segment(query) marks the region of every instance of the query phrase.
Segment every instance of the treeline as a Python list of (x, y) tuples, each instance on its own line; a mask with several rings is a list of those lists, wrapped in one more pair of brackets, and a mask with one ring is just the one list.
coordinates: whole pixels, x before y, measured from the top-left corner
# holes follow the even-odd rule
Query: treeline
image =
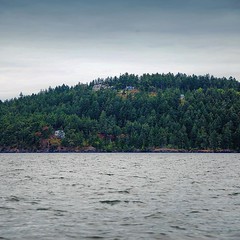
[[(158, 148), (167, 148), (193, 150), (203, 150), (210, 149), (214, 150), (227, 149), (240, 151), (240, 83), (233, 78), (217, 78), (208, 75), (202, 76), (188, 76), (184, 74), (145, 74), (141, 76), (126, 73), (118, 77), (103, 79), (98, 79), (88, 84), (79, 84), (73, 87), (64, 85), (46, 90), (39, 93), (0, 102), (0, 151), (13, 148), (30, 151), (66, 149), (67, 150), (80, 149), (92, 146), (100, 151), (146, 151)], [(65, 138), (57, 139), (54, 135), (55, 130), (64, 130)]]

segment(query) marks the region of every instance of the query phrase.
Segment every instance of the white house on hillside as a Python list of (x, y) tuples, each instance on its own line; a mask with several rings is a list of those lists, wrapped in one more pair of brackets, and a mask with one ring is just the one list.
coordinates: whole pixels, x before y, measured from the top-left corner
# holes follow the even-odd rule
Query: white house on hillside
[(56, 130), (54, 134), (55, 136), (56, 137), (62, 139), (66, 138), (65, 137), (65, 132), (62, 130), (57, 130), (57, 132)]

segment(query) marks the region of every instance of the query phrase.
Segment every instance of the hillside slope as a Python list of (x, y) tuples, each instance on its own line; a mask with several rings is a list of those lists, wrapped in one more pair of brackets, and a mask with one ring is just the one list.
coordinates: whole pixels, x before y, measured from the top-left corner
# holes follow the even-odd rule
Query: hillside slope
[(17, 99), (0, 102), (0, 152), (19, 151), (132, 151), (153, 151), (159, 149), (210, 150), (221, 150), (226, 149), (240, 151), (240, 83), (234, 79), (218, 78), (211, 76), (188, 76), (184, 74), (146, 74), (139, 76), (125, 73), (119, 77), (95, 80), (89, 84), (81, 84), (71, 87), (65, 85), (49, 89), (30, 96), (21, 96)]

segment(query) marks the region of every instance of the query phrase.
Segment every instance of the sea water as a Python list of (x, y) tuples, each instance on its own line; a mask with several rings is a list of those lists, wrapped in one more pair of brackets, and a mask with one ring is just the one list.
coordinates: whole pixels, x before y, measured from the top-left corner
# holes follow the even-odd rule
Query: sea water
[(187, 239), (229, 239), (235, 240), (240, 239), (240, 154), (220, 154), (124, 153), (97, 153), (35, 154), (0, 154), (0, 239), (121, 239), (160, 239), (164, 240)]

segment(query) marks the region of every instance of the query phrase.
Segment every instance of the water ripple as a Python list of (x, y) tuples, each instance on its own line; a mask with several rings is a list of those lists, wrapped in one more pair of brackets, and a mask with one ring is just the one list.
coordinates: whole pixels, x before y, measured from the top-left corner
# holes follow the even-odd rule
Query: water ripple
[(119, 154), (2, 154), (0, 164), (0, 239), (6, 240), (11, 239), (57, 239), (61, 240), (70, 239), (117, 239), (121, 240), (150, 239), (175, 240), (240, 240), (240, 234), (240, 203), (239, 180), (240, 154)]

